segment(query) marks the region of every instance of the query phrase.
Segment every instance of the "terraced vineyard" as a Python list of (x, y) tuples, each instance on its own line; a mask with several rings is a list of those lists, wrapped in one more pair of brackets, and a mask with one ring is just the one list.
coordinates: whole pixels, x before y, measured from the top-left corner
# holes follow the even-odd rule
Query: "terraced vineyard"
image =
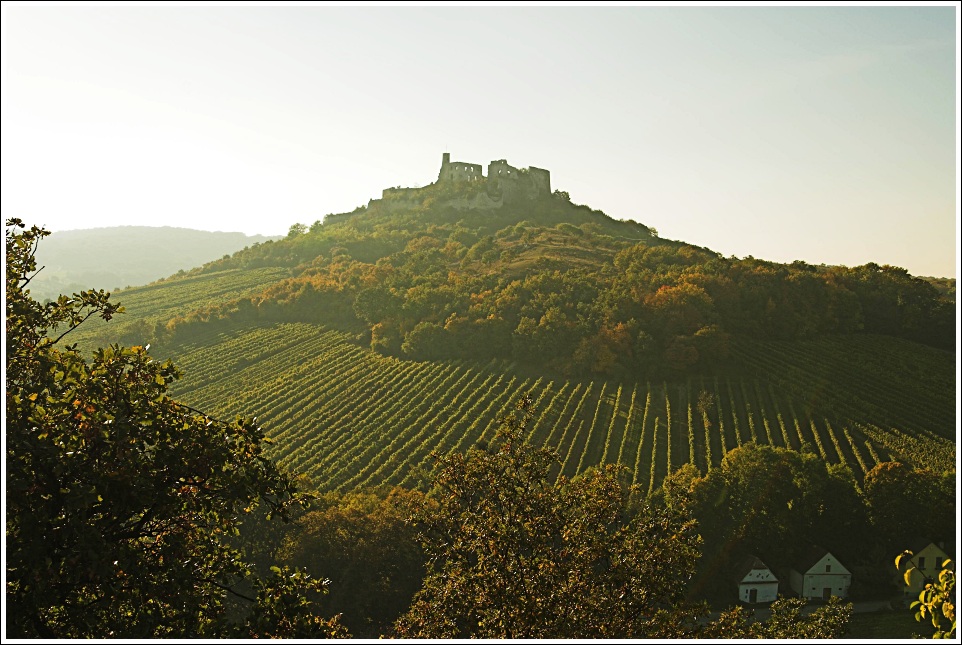
[[(877, 463), (895, 457), (940, 469), (954, 462), (953, 426), (945, 423), (954, 413), (953, 357), (933, 349), (931, 354), (883, 337), (831, 339), (808, 344), (745, 343), (735, 348), (736, 358), (758, 378), (744, 379), (722, 376), (671, 382), (618, 383), (523, 377), (506, 366), (395, 360), (360, 348), (345, 335), (318, 325), (293, 323), (215, 331), (173, 349), (175, 361), (185, 374), (173, 393), (187, 403), (218, 416), (255, 415), (274, 441), (274, 455), (283, 466), (308, 474), (319, 488), (341, 490), (384, 483), (417, 485), (426, 480), (432, 451), (462, 450), (493, 438), (499, 420), (526, 393), (535, 403), (535, 420), (529, 428), (529, 440), (555, 448), (563, 461), (553, 474), (570, 476), (602, 463), (623, 463), (641, 486), (654, 491), (669, 471), (691, 461), (702, 471), (717, 466), (726, 452), (748, 441), (814, 451), (831, 463), (845, 462), (858, 478)], [(888, 383), (873, 377), (880, 356), (900, 361), (908, 383)], [(710, 405), (697, 407), (703, 390)]]
[(77, 342), (83, 349), (92, 349), (109, 344), (138, 326), (159, 322), (163, 324), (175, 316), (186, 314), (210, 305), (219, 304), (260, 290), (267, 285), (287, 277), (289, 273), (288, 269), (273, 267), (222, 271), (202, 275), (170, 278), (144, 286), (125, 289), (111, 294), (111, 301), (123, 305), (127, 313), (116, 317), (108, 324), (97, 318), (91, 319), (71, 334), (71, 342)]
[[(763, 375), (777, 389), (819, 408), (822, 413), (842, 426), (835, 434), (856, 433), (870, 439), (870, 446), (880, 445), (910, 461), (929, 465), (938, 470), (954, 467), (957, 414), (955, 398), (955, 359), (950, 353), (898, 339), (860, 334), (842, 337), (828, 337), (812, 341), (741, 343), (734, 346), (735, 357), (753, 371)], [(856, 451), (850, 455), (843, 449), (846, 459), (865, 460), (866, 454)]]

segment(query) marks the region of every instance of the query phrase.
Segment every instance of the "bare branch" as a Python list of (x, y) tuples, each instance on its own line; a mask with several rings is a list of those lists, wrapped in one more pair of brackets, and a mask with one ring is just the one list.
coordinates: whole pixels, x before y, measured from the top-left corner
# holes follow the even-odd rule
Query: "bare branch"
[(37, 274), (45, 268), (45, 266), (43, 266), (38, 269), (28, 278), (27, 278), (21, 286), (21, 289), (25, 288)]
[(62, 339), (68, 334), (96, 313), (96, 311), (88, 312), (84, 318), (75, 324), (70, 325), (70, 327), (59, 336), (48, 344), (54, 345)]

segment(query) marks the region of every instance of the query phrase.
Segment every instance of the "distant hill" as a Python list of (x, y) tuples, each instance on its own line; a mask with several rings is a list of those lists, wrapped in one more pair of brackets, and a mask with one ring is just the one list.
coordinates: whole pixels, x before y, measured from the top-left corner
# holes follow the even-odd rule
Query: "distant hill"
[(257, 235), (249, 236), (239, 232), (214, 232), (172, 227), (122, 226), (53, 232), (40, 246), (36, 254), (38, 267), (45, 267), (31, 283), (30, 290), (40, 300), (91, 288), (114, 290), (128, 286), (141, 285), (193, 268), (251, 246), (279, 238)]

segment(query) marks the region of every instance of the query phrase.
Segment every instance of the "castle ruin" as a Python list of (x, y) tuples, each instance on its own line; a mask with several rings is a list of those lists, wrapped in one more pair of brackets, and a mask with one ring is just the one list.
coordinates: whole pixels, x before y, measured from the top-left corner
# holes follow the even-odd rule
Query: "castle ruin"
[[(486, 178), (489, 182), (489, 191), (503, 191), (522, 194), (530, 198), (550, 195), (550, 171), (532, 166), (525, 169), (519, 169), (509, 165), (505, 159), (491, 161), (488, 165)], [(481, 165), (450, 160), (450, 153), (444, 152), (442, 158), (442, 162), (438, 182), (453, 181), (470, 181), (484, 178)]]
[[(480, 195), (462, 204), (454, 204), (466, 208), (493, 208), (502, 205), (505, 200), (512, 201), (519, 199), (534, 199), (550, 196), (550, 171), (534, 167), (519, 169), (509, 165), (505, 159), (491, 161), (488, 165), (486, 177), (483, 171), (482, 165), (451, 160), (450, 153), (446, 152), (442, 156), (442, 162), (436, 184), (440, 184), (487, 180), (486, 190)], [(403, 199), (419, 189), (394, 187), (383, 189), (382, 200), (390, 197), (394, 200)]]
[(480, 164), (473, 164), (462, 162), (450, 162), (450, 153), (445, 152), (442, 156), (442, 162), (438, 180), (439, 182), (454, 181), (471, 181), (483, 178), (482, 167)]

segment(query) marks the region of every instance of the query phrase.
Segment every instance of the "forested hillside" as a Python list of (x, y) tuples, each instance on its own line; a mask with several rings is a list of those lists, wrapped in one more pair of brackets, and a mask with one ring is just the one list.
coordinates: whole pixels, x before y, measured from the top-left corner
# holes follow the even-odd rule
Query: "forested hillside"
[(704, 471), (718, 465), (726, 452), (748, 441), (814, 452), (827, 462), (847, 464), (860, 479), (878, 463), (895, 458), (942, 471), (954, 463), (953, 347), (954, 304), (929, 283), (890, 266), (830, 267), (722, 257), (710, 250), (661, 239), (645, 226), (572, 204), (563, 193), (489, 210), (459, 210), (456, 199), (481, 189), (482, 183), (442, 184), (419, 189), (415, 206), (385, 199), (311, 225), (295, 225), (286, 239), (252, 247), (161, 283), (116, 294), (129, 311), (125, 319), (80, 331), (81, 344), (100, 345), (115, 337), (173, 355), (186, 374), (177, 391), (189, 401), (223, 415), (257, 414), (277, 441), (274, 454), (288, 467), (306, 472), (321, 489), (421, 482), (432, 451), (462, 450), (489, 439), (499, 419), (522, 394), (533, 397), (538, 417), (530, 439), (560, 451), (560, 474), (571, 476), (601, 463), (622, 463), (652, 493), (669, 472), (688, 462)]
[(724, 366), (733, 338), (800, 340), (831, 334), (868, 333), (900, 337), (946, 349), (954, 348), (954, 303), (931, 284), (895, 267), (870, 264), (859, 267), (815, 267), (798, 262), (786, 266), (752, 258), (724, 258), (709, 250), (657, 238), (642, 224), (616, 221), (596, 211), (571, 205), (563, 196), (487, 211), (460, 211), (443, 203), (443, 189), (430, 187), (420, 208), (392, 211), (389, 200), (376, 200), (368, 208), (296, 231), (286, 240), (260, 246), (206, 266), (205, 271), (271, 266), (289, 266), (293, 275), (253, 295), (177, 317), (168, 323), (168, 331), (208, 318), (313, 322), (364, 331), (364, 342), (382, 354), (419, 359), (515, 360), (568, 375), (628, 378), (676, 378)]

